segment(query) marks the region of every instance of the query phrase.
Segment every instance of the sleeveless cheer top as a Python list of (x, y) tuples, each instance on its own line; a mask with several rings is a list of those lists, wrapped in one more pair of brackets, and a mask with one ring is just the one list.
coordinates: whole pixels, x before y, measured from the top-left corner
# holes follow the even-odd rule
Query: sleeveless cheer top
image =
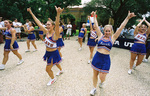
[(144, 44), (147, 38), (146, 33), (142, 34), (138, 33), (134, 38), (134, 43), (139, 42), (143, 42)]
[[(62, 37), (63, 33), (63, 30), (60, 34)], [(64, 31), (63, 27), (61, 25), (60, 28), (61, 26)]]
[[(29, 32), (31, 33), (27, 33), (30, 34), (34, 34), (34, 31)], [(27, 29), (30, 30), (30, 28)]]
[(82, 30), (85, 34), (85, 32), (84, 28), (81, 28), (80, 33)]
[(103, 48), (109, 51), (110, 51), (113, 45), (113, 43), (110, 35), (109, 39), (105, 40), (104, 38), (104, 34), (98, 42), (98, 49)]
[(12, 37), (12, 35), (10, 31), (12, 28), (10, 28), (10, 29), (5, 31), (5, 35), (6, 37), (11, 39)]
[(44, 42), (46, 46), (46, 47), (51, 48), (57, 48), (56, 40), (53, 39), (53, 36), (54, 34), (50, 37), (49, 38), (47, 34), (44, 41)]
[(90, 37), (97, 38), (97, 36), (96, 31), (91, 31), (90, 33)]
[(59, 34), (62, 36), (63, 35), (63, 31)]

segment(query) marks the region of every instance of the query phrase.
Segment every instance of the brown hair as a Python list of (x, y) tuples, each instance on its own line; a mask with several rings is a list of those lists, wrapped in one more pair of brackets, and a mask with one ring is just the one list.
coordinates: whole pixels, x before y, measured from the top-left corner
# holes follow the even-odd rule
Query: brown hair
[(49, 22), (53, 25), (55, 26), (55, 23), (51, 20), (46, 21)]
[(10, 20), (5, 20), (8, 21), (11, 25), (12, 23), (12, 21)]

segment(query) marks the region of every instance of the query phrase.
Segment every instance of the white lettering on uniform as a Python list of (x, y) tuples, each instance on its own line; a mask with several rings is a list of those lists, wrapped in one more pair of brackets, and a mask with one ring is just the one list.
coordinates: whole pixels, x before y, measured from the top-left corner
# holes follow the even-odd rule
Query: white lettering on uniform
[(57, 44), (51, 41), (50, 41), (46, 36), (44, 41), (46, 46), (50, 48), (57, 48)]

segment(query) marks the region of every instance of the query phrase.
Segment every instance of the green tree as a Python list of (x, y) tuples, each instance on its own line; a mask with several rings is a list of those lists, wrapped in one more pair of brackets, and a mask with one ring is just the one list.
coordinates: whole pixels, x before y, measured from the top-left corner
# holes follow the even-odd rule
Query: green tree
[(79, 5), (81, 2), (81, 0), (0, 0), (0, 16), (7, 19), (14, 20), (14, 18), (17, 18), (19, 22), (20, 21), (24, 23), (25, 19), (32, 19), (31, 15), (27, 12), (27, 8), (30, 7), (31, 7), (33, 12), (39, 19), (43, 21), (43, 20), (46, 21), (49, 17), (53, 19), (54, 21), (56, 14), (55, 7), (53, 6), (58, 6), (62, 8), (66, 8), (68, 6)]
[(149, 11), (150, 7), (150, 0), (93, 0), (87, 4), (84, 9), (86, 13), (87, 14), (88, 14), (92, 11), (97, 10), (98, 18), (102, 24), (107, 24), (110, 17), (112, 17), (114, 20), (114, 28), (116, 29), (122, 22), (127, 15), (128, 14), (128, 10), (130, 10), (130, 11), (135, 13), (137, 15), (136, 18), (130, 20), (127, 26), (129, 26), (133, 25), (136, 21), (137, 18), (142, 18), (142, 14), (146, 14)]
[(54, 5), (55, 6), (57, 6), (63, 8), (67, 8), (67, 6), (80, 5), (81, 4), (81, 0), (45, 0), (47, 4), (46, 7), (49, 13), (50, 19), (51, 17), (53, 21), (55, 18), (56, 13)]

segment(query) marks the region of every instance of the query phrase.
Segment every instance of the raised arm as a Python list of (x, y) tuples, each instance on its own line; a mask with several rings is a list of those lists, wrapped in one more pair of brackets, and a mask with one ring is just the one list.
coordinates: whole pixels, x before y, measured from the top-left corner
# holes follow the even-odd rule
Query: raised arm
[(93, 29), (90, 18), (90, 16), (88, 16), (89, 21), (90, 25), (90, 31), (94, 30)]
[(136, 27), (134, 33), (134, 35), (138, 34), (138, 30), (144, 20), (144, 17), (142, 21), (141, 19), (139, 23)]
[(55, 7), (57, 14), (55, 24), (55, 29), (54, 40), (58, 40), (60, 34), (59, 31), (59, 25), (60, 15), (62, 12), (64, 10), (59, 7), (57, 9), (56, 5)]
[(94, 25), (95, 23), (96, 31), (99, 39), (102, 35), (103, 35), (100, 29), (99, 28), (96, 16), (96, 10), (94, 13), (94, 11), (91, 13), (94, 17)]
[(148, 27), (147, 31), (146, 35), (147, 33), (147, 37), (150, 33), (150, 24), (145, 18), (144, 20)]
[(121, 32), (126, 25), (129, 20), (130, 19), (132, 19), (130, 18), (137, 16), (133, 13), (129, 13), (131, 12), (129, 11), (127, 16), (118, 29), (113, 36), (112, 41), (114, 42), (119, 36)]
[(42, 30), (44, 33), (47, 33), (48, 31), (42, 24), (36, 17), (32, 12), (31, 8), (27, 8), (27, 11), (30, 13), (34, 20), (37, 24)]
[(13, 29), (11, 31), (12, 36), (10, 45), (10, 49), (13, 49), (13, 45), (16, 38), (15, 39), (16, 35), (16, 31), (17, 30)]

